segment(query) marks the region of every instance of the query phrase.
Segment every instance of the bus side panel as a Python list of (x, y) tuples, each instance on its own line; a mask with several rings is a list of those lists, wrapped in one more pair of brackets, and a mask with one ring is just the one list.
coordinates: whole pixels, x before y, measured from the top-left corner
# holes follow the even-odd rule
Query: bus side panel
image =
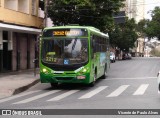
[(99, 77), (101, 77), (103, 74), (104, 76), (105, 66), (107, 66), (107, 53), (106, 52), (102, 52), (101, 54), (100, 52), (100, 63), (99, 61), (100, 67), (100, 73)]

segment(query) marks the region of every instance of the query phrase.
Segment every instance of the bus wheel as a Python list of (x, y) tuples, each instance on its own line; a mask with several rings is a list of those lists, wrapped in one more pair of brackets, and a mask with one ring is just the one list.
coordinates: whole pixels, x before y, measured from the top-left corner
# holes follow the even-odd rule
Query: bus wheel
[(51, 87), (53, 88), (57, 88), (58, 87), (58, 83), (51, 83)]
[(93, 87), (95, 85), (95, 81), (94, 81), (90, 83), (89, 86), (89, 87)]

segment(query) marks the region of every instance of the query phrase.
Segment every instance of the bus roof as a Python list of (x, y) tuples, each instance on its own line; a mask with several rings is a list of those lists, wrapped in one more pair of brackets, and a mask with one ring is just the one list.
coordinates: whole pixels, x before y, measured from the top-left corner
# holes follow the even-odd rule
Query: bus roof
[(106, 34), (102, 32), (98, 29), (92, 26), (86, 26), (72, 25), (68, 25), (64, 26), (59, 26), (47, 27), (43, 29), (46, 30), (53, 29), (57, 29), (70, 28), (79, 28), (86, 29), (95, 33), (101, 34), (102, 36), (109, 37), (107, 32), (107, 34)]

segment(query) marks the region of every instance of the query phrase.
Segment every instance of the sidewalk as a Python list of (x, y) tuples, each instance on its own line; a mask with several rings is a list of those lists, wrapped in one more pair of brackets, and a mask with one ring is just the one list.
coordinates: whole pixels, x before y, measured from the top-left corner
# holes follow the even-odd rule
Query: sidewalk
[(39, 69), (37, 69), (36, 72), (37, 73), (35, 77), (34, 72), (34, 70), (29, 70), (14, 72), (4, 73), (0, 73), (0, 98), (2, 98), (17, 94), (26, 90), (34, 85), (40, 81), (39, 76)]

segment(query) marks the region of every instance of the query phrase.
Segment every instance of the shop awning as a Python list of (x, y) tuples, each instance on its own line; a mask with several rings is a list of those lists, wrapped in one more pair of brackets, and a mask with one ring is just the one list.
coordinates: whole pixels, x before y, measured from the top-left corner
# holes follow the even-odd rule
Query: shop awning
[(30, 33), (33, 34), (40, 34), (42, 30), (42, 29), (31, 28), (29, 27), (14, 25), (10, 24), (0, 23), (0, 29), (13, 31), (16, 32)]

